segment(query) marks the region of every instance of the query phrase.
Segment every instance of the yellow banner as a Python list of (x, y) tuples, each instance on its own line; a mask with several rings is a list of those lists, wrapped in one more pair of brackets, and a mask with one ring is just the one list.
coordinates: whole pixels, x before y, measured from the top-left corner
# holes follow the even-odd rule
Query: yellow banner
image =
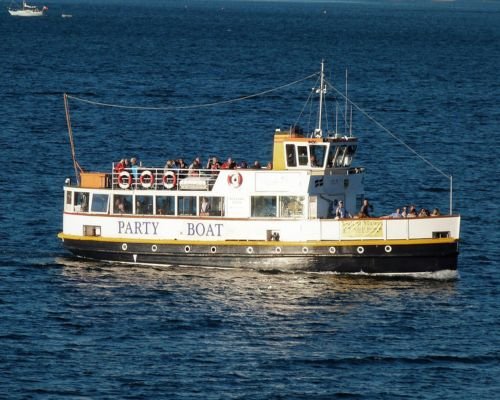
[(371, 220), (356, 219), (354, 220), (346, 221), (342, 221), (342, 238), (383, 238), (383, 221)]

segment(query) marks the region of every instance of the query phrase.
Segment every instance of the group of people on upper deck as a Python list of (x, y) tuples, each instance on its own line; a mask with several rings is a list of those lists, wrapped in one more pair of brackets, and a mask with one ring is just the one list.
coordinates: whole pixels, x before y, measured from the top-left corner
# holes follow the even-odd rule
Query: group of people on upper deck
[[(434, 208), (432, 212), (425, 208), (421, 208), (418, 213), (415, 205), (405, 206), (401, 208), (397, 208), (394, 212), (388, 215), (379, 218), (411, 218), (424, 217), (441, 216), (440, 212), (438, 208)], [(335, 214), (335, 219), (350, 218), (369, 218), (374, 216), (369, 214), (373, 211), (373, 207), (369, 203), (368, 199), (364, 199), (361, 207), (359, 212), (353, 216), (349, 213), (345, 207), (344, 202), (340, 200), (336, 209)]]
[[(220, 163), (217, 157), (209, 157), (205, 166), (203, 166), (200, 157), (196, 157), (189, 165), (182, 158), (176, 159), (168, 159), (164, 167), (165, 170), (183, 170), (194, 171), (204, 169), (208, 170), (231, 169), (262, 169), (260, 162), (256, 160), (250, 167), (245, 161), (238, 163), (230, 157), (224, 162)], [(133, 157), (130, 160), (125, 158), (114, 165), (115, 172), (120, 172), (124, 170), (130, 170), (136, 176), (138, 169), (143, 164), (138, 162), (137, 158)], [(270, 161), (264, 169), (272, 169), (272, 164)]]
[[(165, 165), (165, 170), (176, 169), (186, 169), (190, 171), (204, 169), (208, 170), (231, 169), (261, 169), (262, 167), (259, 161), (256, 160), (250, 167), (245, 161), (238, 163), (230, 157), (224, 162), (220, 163), (217, 157), (209, 157), (207, 162), (204, 168), (200, 157), (195, 157), (191, 164), (187, 165), (183, 159), (179, 159), (175, 160), (172, 159), (167, 161)], [(272, 169), (272, 164), (268, 162), (267, 169)]]

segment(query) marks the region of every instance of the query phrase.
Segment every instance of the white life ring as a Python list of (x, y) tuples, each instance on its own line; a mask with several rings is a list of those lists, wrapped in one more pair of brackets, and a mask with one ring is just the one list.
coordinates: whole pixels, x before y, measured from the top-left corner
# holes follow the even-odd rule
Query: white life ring
[(174, 172), (169, 170), (165, 172), (162, 180), (163, 182), (164, 187), (167, 189), (171, 189), (175, 187), (177, 182), (177, 178), (175, 173)]
[(127, 189), (131, 186), (132, 180), (130, 173), (127, 171), (123, 171), (119, 173), (118, 178), (118, 184), (121, 189)]
[(228, 176), (228, 184), (233, 187), (236, 188), (240, 187), (242, 183), (243, 179), (241, 174), (239, 173), (235, 173)]
[(147, 189), (152, 187), (154, 183), (154, 176), (152, 172), (148, 170), (146, 170), (142, 172), (140, 176), (140, 182), (143, 188)]

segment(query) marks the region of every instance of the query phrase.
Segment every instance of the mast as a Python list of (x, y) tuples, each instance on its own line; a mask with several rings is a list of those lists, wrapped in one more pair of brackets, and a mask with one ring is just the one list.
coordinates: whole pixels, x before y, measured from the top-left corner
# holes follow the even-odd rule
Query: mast
[(71, 148), (71, 152), (74, 166), (75, 174), (75, 176), (78, 186), (80, 182), (79, 170), (79, 166), (76, 157), (73, 135), (70, 117), (69, 108), (68, 97), (66, 93), (64, 93), (64, 101), (66, 117), (67, 124), (70, 143)]
[(319, 101), (319, 106), (318, 123), (316, 131), (316, 136), (322, 136), (322, 111), (323, 107), (324, 87), (324, 61), (322, 60), (321, 64), (320, 83), (319, 96), (320, 94)]

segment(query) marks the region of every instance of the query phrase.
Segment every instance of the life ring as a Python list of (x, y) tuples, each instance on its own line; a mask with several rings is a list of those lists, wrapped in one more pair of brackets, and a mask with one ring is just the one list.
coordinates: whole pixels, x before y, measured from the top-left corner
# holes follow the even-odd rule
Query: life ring
[(143, 188), (147, 189), (152, 187), (154, 183), (154, 176), (152, 172), (148, 170), (146, 170), (142, 172), (140, 176), (140, 182)]
[(121, 189), (127, 189), (131, 186), (132, 180), (130, 173), (126, 171), (123, 171), (119, 173), (118, 178), (118, 184)]
[(241, 174), (240, 173), (236, 173), (228, 176), (228, 184), (233, 187), (236, 188), (240, 187), (242, 183), (243, 179)]
[(167, 189), (171, 189), (175, 187), (177, 182), (177, 178), (174, 172), (172, 171), (166, 171), (162, 179), (164, 187)]

